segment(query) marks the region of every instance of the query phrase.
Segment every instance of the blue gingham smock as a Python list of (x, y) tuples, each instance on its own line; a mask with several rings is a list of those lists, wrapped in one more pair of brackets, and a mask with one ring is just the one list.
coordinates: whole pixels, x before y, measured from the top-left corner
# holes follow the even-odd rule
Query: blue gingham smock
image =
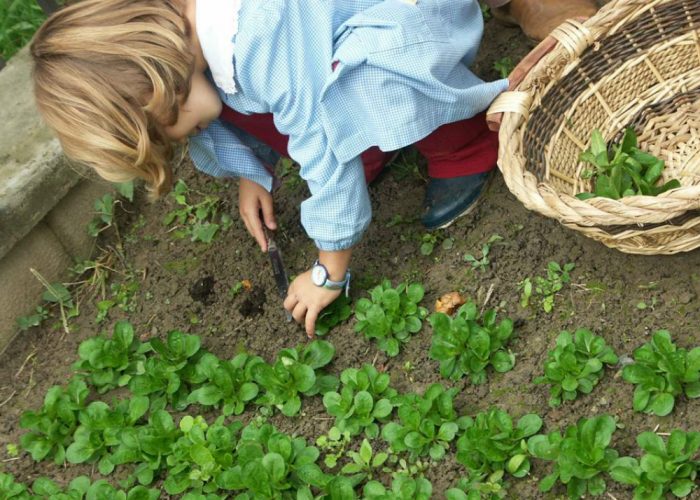
[[(223, 103), (242, 113), (272, 113), (277, 130), (289, 136), (289, 154), (301, 166), (300, 175), (307, 182), (312, 195), (301, 204), (302, 224), (319, 249), (331, 251), (346, 249), (357, 243), (371, 220), (371, 207), (359, 154), (375, 144), (385, 151), (397, 150), (421, 139), (443, 124), (469, 118), (486, 109), (492, 100), (508, 87), (506, 79), (486, 84), (468, 69), (478, 49), (484, 25), (477, 0), (243, 0), (239, 14), (234, 56), (236, 92), (228, 94), (218, 88)], [(240, 176), (251, 180), (271, 191), (272, 178), (250, 148), (237, 136), (233, 128), (217, 120), (190, 141), (190, 154), (197, 168), (214, 176)]]

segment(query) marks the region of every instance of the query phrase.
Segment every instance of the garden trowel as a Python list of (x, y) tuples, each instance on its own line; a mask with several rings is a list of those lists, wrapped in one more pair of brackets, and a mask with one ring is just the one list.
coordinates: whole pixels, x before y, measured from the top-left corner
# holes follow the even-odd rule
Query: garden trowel
[[(289, 284), (288, 278), (282, 259), (281, 253), (269, 231), (265, 230), (268, 247), (268, 255), (269, 255), (272, 267), (274, 279), (280, 296), (284, 300), (286, 297)], [(285, 309), (285, 315), (288, 322), (292, 320), (290, 312)]]

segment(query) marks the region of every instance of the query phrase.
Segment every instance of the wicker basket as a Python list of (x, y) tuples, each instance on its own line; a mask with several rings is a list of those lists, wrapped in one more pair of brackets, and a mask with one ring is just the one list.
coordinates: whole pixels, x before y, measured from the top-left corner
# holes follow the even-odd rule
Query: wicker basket
[[(505, 93), (493, 103), (489, 113), (504, 112), (500, 129), (499, 167), (510, 190), (530, 209), (558, 220), (565, 225), (624, 252), (646, 254), (678, 253), (700, 247), (700, 0), (614, 0), (583, 24), (571, 20), (558, 28), (551, 35), (558, 42), (553, 50), (541, 59), (514, 91)], [(592, 131), (597, 128), (608, 141), (619, 141), (627, 126), (636, 130), (641, 148), (665, 160), (664, 181), (676, 178), (682, 187), (656, 196), (633, 196), (620, 199), (594, 198), (585, 201), (574, 198), (577, 193), (591, 190), (590, 181), (580, 178), (585, 166), (578, 157), (588, 146)]]

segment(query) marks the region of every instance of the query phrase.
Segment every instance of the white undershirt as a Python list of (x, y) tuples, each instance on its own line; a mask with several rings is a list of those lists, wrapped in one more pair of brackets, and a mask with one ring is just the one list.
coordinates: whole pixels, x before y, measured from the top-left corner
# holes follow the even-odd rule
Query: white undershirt
[(225, 92), (231, 94), (237, 91), (234, 79), (234, 66), (233, 62), (234, 46), (233, 38), (238, 30), (238, 16), (241, 0), (196, 0), (196, 29), (202, 51), (216, 85)]

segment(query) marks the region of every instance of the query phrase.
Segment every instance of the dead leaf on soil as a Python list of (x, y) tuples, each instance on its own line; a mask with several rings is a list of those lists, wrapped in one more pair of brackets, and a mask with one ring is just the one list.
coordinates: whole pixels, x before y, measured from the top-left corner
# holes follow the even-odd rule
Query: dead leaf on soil
[(252, 284), (251, 280), (247, 279), (244, 279), (240, 281), (244, 290), (249, 291), (252, 289)]
[(435, 311), (451, 315), (455, 312), (457, 308), (464, 304), (466, 300), (462, 295), (457, 292), (452, 292), (445, 294), (438, 299), (435, 304)]

